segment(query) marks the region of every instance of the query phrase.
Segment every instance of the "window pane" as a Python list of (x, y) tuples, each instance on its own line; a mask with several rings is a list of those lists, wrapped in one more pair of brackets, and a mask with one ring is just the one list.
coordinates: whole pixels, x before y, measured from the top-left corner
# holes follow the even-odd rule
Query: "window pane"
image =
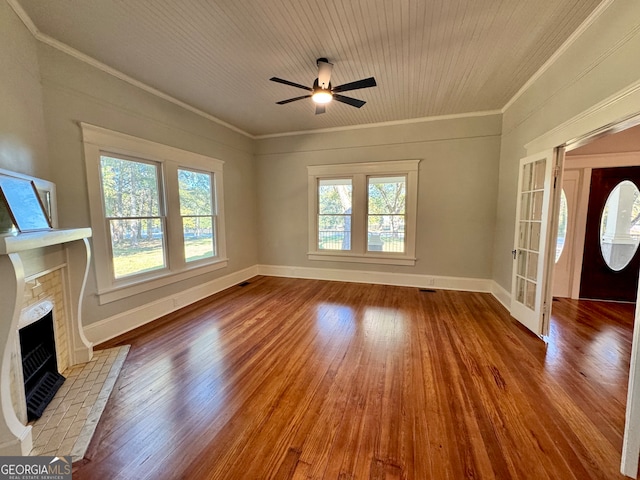
[(632, 260), (640, 243), (640, 238), (638, 224), (640, 217), (640, 191), (632, 181), (624, 180), (614, 187), (608, 197), (601, 215), (600, 238), (600, 246), (602, 255), (608, 267), (615, 271), (619, 271), (625, 268)]
[(351, 214), (352, 204), (352, 184), (351, 179), (320, 179), (318, 187), (318, 214)]
[(215, 238), (213, 228), (213, 216), (214, 210), (212, 192), (212, 179), (210, 173), (197, 172), (178, 168), (179, 193), (180, 201), (180, 212), (182, 217), (185, 261), (189, 262), (216, 256)]
[(181, 215), (213, 215), (212, 196), (212, 189), (211, 174), (179, 169), (178, 173), (180, 204), (180, 211)]
[(368, 214), (404, 214), (406, 201), (406, 179), (403, 175), (402, 177), (390, 177), (368, 178)]
[(127, 160), (101, 155), (100, 159), (102, 187), (105, 216), (122, 218), (131, 217), (160, 217), (158, 178), (158, 169), (155, 164), (137, 161)]
[(351, 250), (351, 219), (350, 215), (319, 215), (318, 222), (318, 250)]
[(352, 179), (321, 179), (318, 183), (318, 250), (351, 250), (351, 224), (352, 202)]
[(368, 215), (368, 240), (367, 251), (397, 252), (403, 253), (405, 250), (405, 215)]
[(372, 177), (368, 179), (368, 227), (367, 250), (373, 251), (405, 253), (405, 218), (406, 192), (406, 179), (403, 175), (394, 177)]
[(566, 238), (567, 229), (568, 221), (568, 211), (566, 194), (563, 188), (561, 191), (561, 196), (559, 213), (558, 230), (555, 257), (555, 263), (558, 262), (562, 254)]
[(101, 184), (105, 214), (108, 219), (111, 242), (113, 273), (116, 279), (166, 267), (163, 225), (160, 208), (159, 173), (157, 164), (102, 155), (100, 161)]
[(117, 219), (109, 220), (110, 228), (114, 275), (116, 279), (149, 271), (164, 268), (165, 260), (162, 224), (161, 220), (157, 218), (153, 219)]
[(185, 257), (186, 262), (194, 261), (215, 256), (215, 247), (213, 225), (212, 218), (209, 216), (204, 217), (190, 216), (185, 216), (183, 219), (183, 226)]

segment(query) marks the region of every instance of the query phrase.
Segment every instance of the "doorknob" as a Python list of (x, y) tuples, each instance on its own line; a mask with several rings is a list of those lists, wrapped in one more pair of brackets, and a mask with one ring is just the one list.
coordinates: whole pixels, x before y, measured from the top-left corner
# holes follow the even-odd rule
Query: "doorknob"
[(515, 250), (512, 250), (513, 259), (515, 260), (517, 255), (517, 249), (513, 249)]

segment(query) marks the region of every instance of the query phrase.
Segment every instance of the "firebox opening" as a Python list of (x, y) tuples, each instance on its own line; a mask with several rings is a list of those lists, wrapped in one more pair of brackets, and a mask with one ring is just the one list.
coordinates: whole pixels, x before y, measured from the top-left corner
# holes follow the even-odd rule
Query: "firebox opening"
[(49, 311), (45, 316), (35, 322), (19, 330), (19, 334), (21, 351), (28, 420), (30, 421), (40, 418), (49, 403), (65, 380), (63, 376), (58, 372), (53, 323), (53, 312)]

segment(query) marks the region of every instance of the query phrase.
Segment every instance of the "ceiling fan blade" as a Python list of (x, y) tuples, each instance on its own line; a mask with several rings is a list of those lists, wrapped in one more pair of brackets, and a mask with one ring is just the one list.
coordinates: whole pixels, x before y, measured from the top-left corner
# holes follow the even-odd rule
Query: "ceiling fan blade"
[(303, 89), (308, 91), (312, 91), (312, 88), (292, 82), (287, 80), (281, 79), (277, 77), (273, 77), (269, 79), (271, 81), (291, 86)]
[(305, 95), (297, 97), (296, 97), (281, 101), (275, 103), (282, 105), (293, 102), (299, 100), (312, 97), (310, 96), (312, 95)]
[(360, 108), (366, 103), (365, 101), (337, 94), (334, 94), (333, 97), (334, 100), (350, 105), (355, 107)]
[(326, 106), (324, 105), (316, 105), (315, 113), (316, 115), (320, 114), (325, 113), (326, 109)]
[(373, 87), (377, 85), (374, 77), (368, 77), (370, 78), (363, 79), (345, 84), (340, 85), (333, 88), (332, 87), (332, 91), (337, 93), (342, 92), (359, 89)]
[(318, 70), (318, 84), (321, 88), (328, 89), (329, 87), (332, 70), (333, 64), (329, 63), (326, 59), (322, 58), (317, 60)]

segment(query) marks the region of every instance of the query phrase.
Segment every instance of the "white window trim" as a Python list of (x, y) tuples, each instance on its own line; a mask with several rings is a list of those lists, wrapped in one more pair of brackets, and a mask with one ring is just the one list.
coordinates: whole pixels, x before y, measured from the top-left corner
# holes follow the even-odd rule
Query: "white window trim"
[[(415, 262), (418, 184), (418, 167), (420, 160), (399, 160), (375, 162), (308, 166), (308, 260), (315, 260), (413, 266)], [(407, 176), (405, 234), (406, 244), (405, 253), (366, 252), (366, 191), (362, 191), (366, 184), (367, 178), (374, 176), (394, 176)], [(351, 178), (353, 182), (352, 232), (351, 251), (319, 250), (317, 246), (318, 229), (318, 180), (329, 178)]]
[[(213, 158), (81, 122), (83, 138), (90, 212), (93, 235), (92, 239), (98, 299), (101, 305), (226, 267), (228, 263), (225, 236), (223, 177), (223, 161)], [(213, 173), (217, 218), (217, 256), (211, 259), (194, 262), (184, 262), (181, 250), (174, 248), (167, 251), (167, 268), (121, 279), (113, 280), (112, 275), (109, 236), (104, 218), (100, 178), (100, 154), (122, 155), (160, 163), (165, 184), (175, 177), (177, 186), (177, 168), (195, 169)], [(181, 225), (179, 210), (179, 200), (176, 187), (165, 192), (167, 205), (167, 222)], [(166, 230), (169, 244), (175, 244), (182, 231), (182, 226)]]

